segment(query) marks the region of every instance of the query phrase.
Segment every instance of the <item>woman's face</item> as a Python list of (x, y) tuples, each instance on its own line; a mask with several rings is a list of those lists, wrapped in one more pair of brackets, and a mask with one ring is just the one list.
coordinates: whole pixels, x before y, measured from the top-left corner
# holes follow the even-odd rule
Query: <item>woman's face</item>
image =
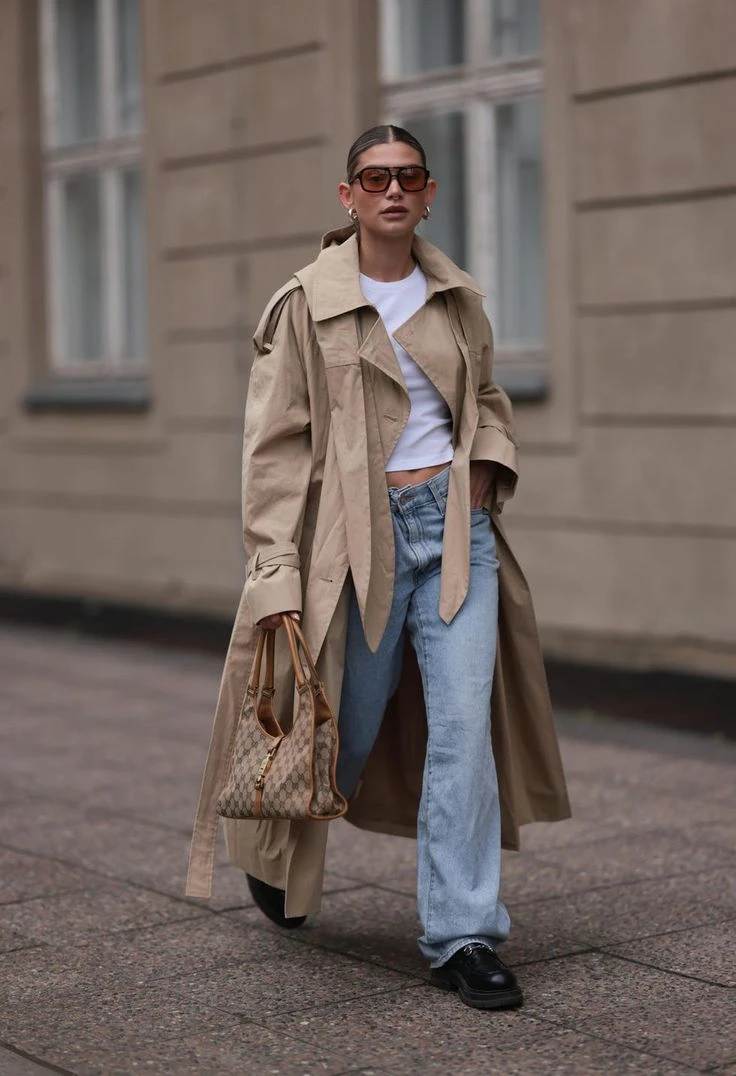
[[(422, 217), (425, 209), (434, 199), (436, 188), (435, 180), (430, 179), (424, 189), (417, 191), (404, 191), (397, 180), (394, 175), (386, 191), (374, 193), (363, 190), (359, 181), (339, 184), (338, 195), (343, 205), (348, 211), (355, 209), (362, 233), (373, 233), (376, 237), (395, 238), (411, 235)], [(422, 161), (419, 152), (407, 143), (393, 142), (380, 144), (370, 147), (361, 154), (354, 175), (368, 167), (387, 167), (393, 171), (399, 168), (416, 165), (422, 168)]]

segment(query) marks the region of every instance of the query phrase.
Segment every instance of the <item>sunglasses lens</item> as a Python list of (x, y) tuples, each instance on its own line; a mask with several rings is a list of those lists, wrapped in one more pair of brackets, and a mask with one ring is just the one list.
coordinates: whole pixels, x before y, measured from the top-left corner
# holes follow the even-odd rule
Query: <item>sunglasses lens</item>
[(424, 168), (416, 168), (408, 167), (401, 170), (400, 177), (400, 181), (402, 188), (406, 191), (418, 191), (423, 189), (426, 185), (426, 176)]
[(365, 168), (361, 174), (361, 184), (366, 191), (373, 192), (380, 192), (385, 190), (389, 186), (390, 180), (390, 174), (386, 169), (380, 168)]

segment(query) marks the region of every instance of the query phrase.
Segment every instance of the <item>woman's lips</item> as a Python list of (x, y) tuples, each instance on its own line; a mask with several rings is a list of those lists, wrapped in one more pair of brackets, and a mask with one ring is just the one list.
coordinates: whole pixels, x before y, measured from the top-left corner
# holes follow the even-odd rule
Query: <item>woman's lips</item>
[(389, 217), (401, 217), (405, 216), (408, 212), (407, 208), (401, 207), (392, 207), (381, 211), (381, 215)]

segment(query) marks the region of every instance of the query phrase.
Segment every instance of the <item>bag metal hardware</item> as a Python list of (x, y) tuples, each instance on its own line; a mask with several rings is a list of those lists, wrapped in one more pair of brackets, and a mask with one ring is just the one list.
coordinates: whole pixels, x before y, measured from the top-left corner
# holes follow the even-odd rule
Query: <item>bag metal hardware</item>
[(256, 775), (255, 788), (262, 790), (264, 786), (265, 779), (278, 749), (278, 744), (271, 748), (261, 762)]

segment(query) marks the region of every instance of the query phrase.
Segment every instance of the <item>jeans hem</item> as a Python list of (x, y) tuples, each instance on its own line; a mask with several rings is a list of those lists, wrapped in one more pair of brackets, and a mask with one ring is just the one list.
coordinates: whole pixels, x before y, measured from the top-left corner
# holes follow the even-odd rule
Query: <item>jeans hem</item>
[(496, 952), (503, 939), (486, 936), (471, 936), (457, 939), (443, 948), (441, 955), (433, 959), (427, 950), (435, 947), (420, 943), (420, 949), (422, 949), (424, 955), (430, 959), (430, 968), (436, 968), (440, 967), (446, 963), (459, 951), (467, 945), (473, 943), (482, 944), (487, 946)]

